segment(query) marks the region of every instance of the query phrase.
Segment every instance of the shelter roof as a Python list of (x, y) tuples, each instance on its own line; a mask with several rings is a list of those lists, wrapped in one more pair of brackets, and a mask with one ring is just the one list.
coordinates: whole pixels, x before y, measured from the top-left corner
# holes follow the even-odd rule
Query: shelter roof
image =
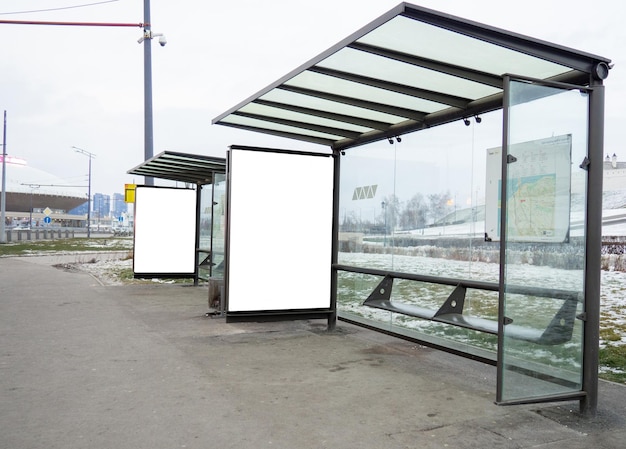
[(222, 158), (168, 151), (164, 151), (130, 170), (126, 173), (150, 177), (159, 178), (188, 183), (204, 185), (212, 182), (214, 173), (225, 173), (226, 159)]
[(336, 149), (344, 149), (469, 117), (502, 107), (504, 75), (511, 74), (526, 78), (554, 81), (584, 86), (600, 81), (608, 76), (610, 60), (605, 58), (406, 3), (402, 3), (390, 11), (274, 83), (214, 119), (212, 123), (326, 145)]

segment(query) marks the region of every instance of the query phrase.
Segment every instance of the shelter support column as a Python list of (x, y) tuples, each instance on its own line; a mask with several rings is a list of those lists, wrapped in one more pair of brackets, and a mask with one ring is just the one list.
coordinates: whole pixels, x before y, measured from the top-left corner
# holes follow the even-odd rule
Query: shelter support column
[(195, 249), (194, 272), (194, 286), (199, 286), (199, 266), (200, 260), (199, 256), (200, 242), (201, 216), (201, 208), (202, 186), (200, 183), (197, 183), (196, 190), (196, 223), (195, 227), (196, 231), (195, 238)]
[(331, 331), (335, 329), (337, 320), (337, 299), (338, 277), (337, 269), (333, 268), (338, 262), (338, 254), (339, 216), (340, 182), (340, 160), (342, 153), (337, 150), (333, 150), (333, 159), (334, 163), (333, 172), (333, 192), (332, 233), (331, 278), (331, 298), (330, 305), (331, 313), (328, 318), (328, 330)]
[(600, 307), (602, 225), (602, 193), (604, 138), (603, 132), (604, 126), (604, 85), (597, 85), (591, 90), (589, 105), (589, 120), (588, 151), (589, 157), (586, 226), (586, 254), (584, 350), (583, 359), (583, 389), (587, 395), (580, 401), (580, 412), (586, 415), (594, 416), (596, 412), (598, 399), (598, 374)]

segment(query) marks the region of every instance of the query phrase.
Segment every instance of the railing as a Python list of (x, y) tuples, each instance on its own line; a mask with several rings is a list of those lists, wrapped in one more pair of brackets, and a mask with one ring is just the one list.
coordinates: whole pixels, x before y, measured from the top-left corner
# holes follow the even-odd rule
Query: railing
[[(332, 266), (335, 270), (384, 277), (362, 305), (405, 315), (466, 328), (486, 333), (497, 335), (499, 331), (499, 323), (495, 320), (463, 314), (467, 288), (490, 291), (499, 291), (500, 287), (498, 283), (459, 279), (395, 272), (336, 264)], [(564, 301), (545, 329), (536, 329), (514, 324), (512, 319), (505, 317), (502, 324), (506, 327), (506, 336), (543, 345), (557, 345), (569, 341), (572, 337), (575, 320), (585, 318), (581, 316), (576, 316), (577, 307), (581, 299), (578, 292), (547, 288), (509, 285), (505, 287), (507, 293), (549, 298)], [(435, 310), (401, 302), (390, 301), (394, 278), (444, 285), (455, 286), (454, 290), (445, 300), (439, 309)]]
[(74, 238), (75, 235), (74, 230), (48, 229), (37, 229), (33, 230), (25, 229), (12, 229), (10, 230), (6, 230), (6, 242), (40, 240), (51, 240), (56, 238), (60, 239), (65, 238)]

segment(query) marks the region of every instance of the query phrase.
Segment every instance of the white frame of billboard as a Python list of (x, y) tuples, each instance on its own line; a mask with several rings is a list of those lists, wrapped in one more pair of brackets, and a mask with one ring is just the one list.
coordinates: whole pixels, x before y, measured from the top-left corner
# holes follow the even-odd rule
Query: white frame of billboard
[(197, 193), (194, 189), (147, 186), (137, 186), (135, 196), (134, 245), (133, 270), (135, 277), (194, 277), (196, 270), (196, 243), (197, 221), (196, 217)]

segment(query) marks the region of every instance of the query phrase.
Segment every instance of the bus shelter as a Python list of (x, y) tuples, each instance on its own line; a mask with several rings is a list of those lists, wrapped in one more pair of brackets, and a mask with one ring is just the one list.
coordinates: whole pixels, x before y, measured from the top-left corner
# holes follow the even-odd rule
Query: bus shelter
[(225, 159), (170, 151), (164, 151), (127, 172), (131, 174), (173, 181), (182, 183), (183, 187), (137, 186), (135, 190), (135, 217), (133, 272), (135, 278), (167, 277), (172, 278), (193, 278), (196, 286), (200, 280), (223, 279), (224, 239)]
[[(226, 162), (229, 175), (226, 245), (226, 304), (233, 317), (247, 310), (257, 314), (294, 315), (326, 311), (331, 329), (337, 318), (498, 366), (496, 402), (502, 405), (548, 401), (578, 400), (582, 411), (594, 413), (597, 405), (604, 102), (604, 82), (611, 67), (609, 59), (405, 3), (401, 4), (318, 56), (214, 119), (212, 123), (323, 145), (319, 153), (231, 146)], [(260, 198), (271, 199), (272, 211), (256, 209), (256, 221), (272, 221), (255, 234), (256, 254), (273, 254), (271, 294), (285, 299), (275, 307), (257, 304), (252, 290), (241, 291), (240, 282), (254, 272), (254, 266), (241, 262), (250, 255), (238, 245), (239, 237), (255, 232), (250, 216), (240, 213), (248, 193), (242, 179), (253, 168), (278, 181)], [(328, 301), (298, 302), (301, 292), (327, 293)], [(316, 220), (329, 212), (315, 204), (313, 191), (331, 203), (330, 220)], [(289, 229), (288, 245), (274, 228)], [(277, 153), (291, 157), (291, 162), (275, 163)], [(301, 267), (281, 278), (282, 267)], [(295, 275), (299, 282), (286, 282)], [(263, 183), (249, 189), (263, 189)]]

